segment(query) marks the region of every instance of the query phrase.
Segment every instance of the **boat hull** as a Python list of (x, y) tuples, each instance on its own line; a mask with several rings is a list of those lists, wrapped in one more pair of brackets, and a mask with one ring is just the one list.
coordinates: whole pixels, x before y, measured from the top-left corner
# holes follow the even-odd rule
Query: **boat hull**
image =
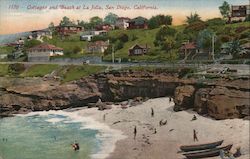
[(181, 146), (180, 149), (185, 152), (194, 151), (202, 150), (211, 149), (221, 145), (223, 142), (223, 140), (222, 140), (220, 141), (219, 141), (211, 143), (196, 145)]
[(187, 153), (182, 155), (186, 156), (187, 159), (196, 159), (203, 158), (212, 157), (219, 156), (221, 150), (228, 151), (232, 148), (232, 145), (227, 145), (227, 146), (219, 148), (217, 148), (209, 150), (199, 152), (191, 153)]

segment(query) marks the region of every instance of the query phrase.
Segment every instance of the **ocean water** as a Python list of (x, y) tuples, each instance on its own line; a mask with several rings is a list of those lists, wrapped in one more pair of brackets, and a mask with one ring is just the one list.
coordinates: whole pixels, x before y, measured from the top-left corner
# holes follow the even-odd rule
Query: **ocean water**
[[(94, 128), (95, 121), (91, 121), (91, 119), (81, 117), (75, 113), (70, 112), (56, 111), (51, 111), (47, 112), (43, 112), (33, 113), (26, 115), (17, 116), (9, 118), (0, 119), (0, 159), (79, 159), (102, 158), (108, 154), (102, 154), (102, 150), (106, 143), (108, 146), (107, 140), (114, 141), (112, 136), (112, 132), (108, 133), (108, 131), (104, 132), (101, 132), (101, 128)], [(80, 145), (80, 151), (73, 151), (71, 144), (76, 140)], [(5, 137), (7, 140), (6, 142), (4, 139)]]

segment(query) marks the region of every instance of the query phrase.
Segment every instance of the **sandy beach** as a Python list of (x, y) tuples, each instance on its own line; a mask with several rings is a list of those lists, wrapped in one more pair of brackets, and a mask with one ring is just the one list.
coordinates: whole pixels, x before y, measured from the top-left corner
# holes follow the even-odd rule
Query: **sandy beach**
[[(233, 144), (232, 152), (235, 152), (235, 148), (240, 146), (243, 154), (239, 159), (245, 159), (249, 158), (249, 121), (240, 119), (216, 120), (200, 116), (192, 111), (173, 112), (173, 102), (169, 102), (169, 98), (158, 98), (156, 99), (151, 99), (139, 105), (125, 109), (123, 109), (119, 106), (115, 106), (111, 109), (102, 111), (98, 111), (97, 108), (84, 109), (79, 111), (79, 114), (86, 117), (91, 117), (100, 122), (107, 124), (110, 128), (122, 131), (126, 138), (118, 141), (114, 150), (106, 159), (184, 159), (185, 157), (178, 153), (180, 145), (195, 144), (218, 141), (223, 139), (224, 141), (223, 145)], [(198, 142), (193, 142), (193, 128), (198, 132)], [(163, 126), (159, 126), (159, 120), (167, 120), (167, 124)], [(137, 135), (135, 141), (133, 133), (135, 125), (137, 128)], [(154, 108), (154, 117), (151, 117), (151, 108)], [(194, 114), (197, 116), (197, 120), (191, 121)], [(105, 121), (104, 118), (104, 113), (105, 115)]]

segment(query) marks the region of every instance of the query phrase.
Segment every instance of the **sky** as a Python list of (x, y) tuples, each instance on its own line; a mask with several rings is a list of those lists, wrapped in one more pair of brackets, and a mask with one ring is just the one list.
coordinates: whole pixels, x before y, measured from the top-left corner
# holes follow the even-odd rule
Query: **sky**
[[(80, 20), (88, 21), (91, 17), (96, 16), (103, 18), (110, 12), (117, 14), (119, 16), (133, 18), (137, 16), (142, 16), (148, 18), (154, 15), (161, 14), (173, 16), (173, 24), (178, 25), (184, 23), (186, 16), (190, 15), (190, 13), (197, 13), (201, 16), (203, 20), (221, 16), (218, 7), (222, 4), (224, 0), (0, 0), (0, 34), (8, 34), (47, 28), (50, 22), (52, 22), (57, 26), (64, 15), (75, 21)], [(249, 4), (249, 0), (227, 0), (228, 4), (234, 5)]]

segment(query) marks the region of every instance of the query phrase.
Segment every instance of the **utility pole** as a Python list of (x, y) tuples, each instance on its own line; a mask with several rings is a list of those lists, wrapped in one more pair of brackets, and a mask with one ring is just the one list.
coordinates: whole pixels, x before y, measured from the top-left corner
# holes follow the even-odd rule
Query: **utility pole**
[(214, 60), (214, 56), (215, 48), (214, 49), (215, 45), (215, 35), (213, 33), (212, 38), (212, 55), (211, 53), (212, 57), (212, 60)]
[(114, 52), (114, 46), (112, 44), (112, 63), (114, 63), (114, 57), (115, 59)]

